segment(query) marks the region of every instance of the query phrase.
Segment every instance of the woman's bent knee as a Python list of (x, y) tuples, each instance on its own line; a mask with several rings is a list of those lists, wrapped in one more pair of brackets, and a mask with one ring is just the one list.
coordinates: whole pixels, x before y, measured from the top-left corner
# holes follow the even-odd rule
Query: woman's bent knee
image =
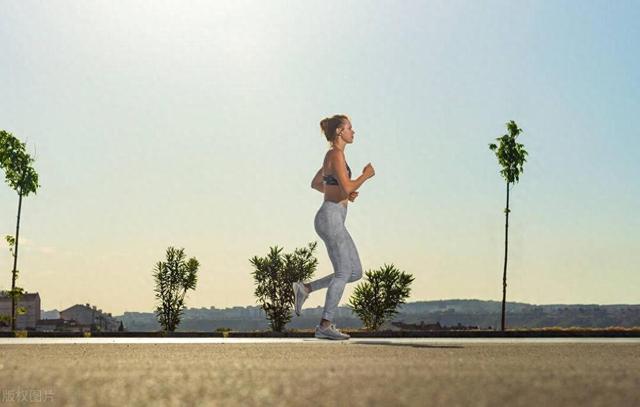
[(354, 282), (360, 280), (362, 277), (362, 270), (357, 270), (359, 271), (354, 271), (351, 275), (348, 281), (350, 282)]

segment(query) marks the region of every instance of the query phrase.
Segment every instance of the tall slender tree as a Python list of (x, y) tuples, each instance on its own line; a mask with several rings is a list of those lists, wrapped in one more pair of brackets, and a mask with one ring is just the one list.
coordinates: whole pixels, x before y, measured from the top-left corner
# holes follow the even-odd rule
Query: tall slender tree
[(502, 168), (500, 173), (506, 181), (506, 207), (504, 211), (505, 215), (505, 245), (503, 275), (503, 293), (501, 315), (501, 331), (505, 331), (505, 309), (506, 305), (507, 269), (508, 238), (509, 202), (509, 193), (512, 186), (519, 181), (519, 177), (523, 170), (523, 165), (528, 154), (524, 149), (524, 145), (517, 143), (517, 137), (523, 132), (512, 119), (506, 125), (508, 133), (496, 139), (499, 143), (499, 145), (491, 143), (489, 146), (490, 150), (494, 151), (499, 163)]
[(19, 234), (22, 203), (22, 199), (31, 193), (35, 194), (39, 186), (38, 179), (38, 174), (32, 166), (34, 159), (27, 153), (25, 144), (8, 132), (0, 129), (0, 167), (4, 170), (7, 184), (18, 193), (18, 206), (15, 236), (6, 238), (12, 246), (13, 263), (12, 276), (12, 284), (9, 293), (12, 299), (11, 325), (11, 329), (15, 331), (16, 323), (16, 304), (23, 290), (15, 285), (18, 277), (18, 271), (17, 267), (19, 243)]

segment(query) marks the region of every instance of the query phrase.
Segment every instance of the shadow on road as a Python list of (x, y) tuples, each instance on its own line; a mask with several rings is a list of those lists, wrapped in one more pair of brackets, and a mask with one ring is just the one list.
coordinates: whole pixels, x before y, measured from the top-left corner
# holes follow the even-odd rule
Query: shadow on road
[(458, 345), (432, 345), (426, 344), (406, 343), (396, 343), (389, 341), (363, 341), (355, 340), (357, 341), (350, 340), (350, 342), (354, 344), (373, 345), (399, 346), (406, 346), (420, 348), (464, 348), (464, 346)]

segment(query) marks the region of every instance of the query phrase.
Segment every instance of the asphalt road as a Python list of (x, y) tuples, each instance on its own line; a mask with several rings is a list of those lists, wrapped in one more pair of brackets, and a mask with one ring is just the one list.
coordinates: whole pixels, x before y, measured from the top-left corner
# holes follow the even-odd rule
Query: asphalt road
[(203, 405), (234, 406), (507, 406), (640, 406), (640, 342), (601, 343), (573, 342), (530, 343), (442, 341), (379, 341), (363, 339), (333, 342), (313, 340), (202, 343), (74, 343), (60, 344), (0, 343), (0, 405), (162, 406)]

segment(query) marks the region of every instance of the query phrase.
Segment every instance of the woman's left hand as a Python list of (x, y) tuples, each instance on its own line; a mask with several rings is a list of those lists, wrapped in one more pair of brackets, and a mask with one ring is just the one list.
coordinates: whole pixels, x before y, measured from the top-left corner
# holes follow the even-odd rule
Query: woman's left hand
[(357, 191), (356, 191), (349, 193), (349, 198), (348, 196), (349, 201), (354, 202), (354, 201), (359, 194)]

